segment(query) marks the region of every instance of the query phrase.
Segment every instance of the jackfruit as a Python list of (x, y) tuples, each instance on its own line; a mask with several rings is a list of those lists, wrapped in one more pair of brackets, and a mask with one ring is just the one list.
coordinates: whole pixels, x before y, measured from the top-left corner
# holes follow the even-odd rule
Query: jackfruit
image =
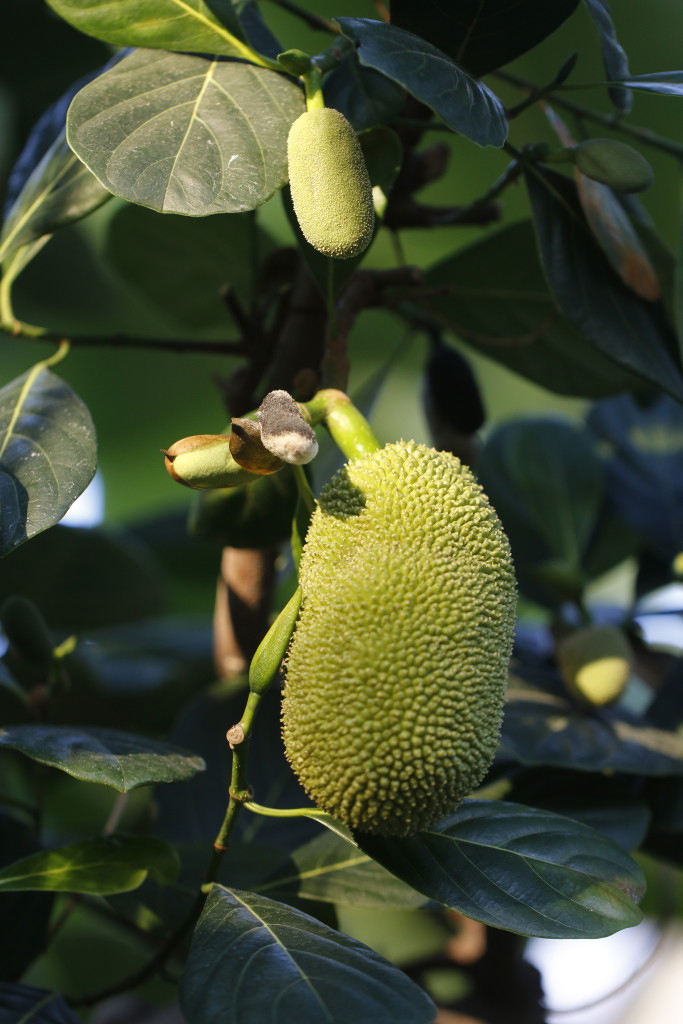
[(558, 642), (556, 653), (557, 661), (565, 684), (570, 693), (585, 704), (601, 707), (616, 701), (625, 689), (631, 672), (632, 652), (627, 638), (620, 629), (610, 626), (586, 626), (570, 634)]
[(371, 242), (374, 226), (374, 212), (371, 184), (361, 148), (354, 129), (341, 112), (332, 108), (305, 111), (292, 125), (288, 137), (288, 156), (289, 180), (293, 207), (303, 235), (315, 249), (327, 256), (340, 259), (352, 258), (363, 252)]
[(324, 487), (310, 525), (301, 561), (302, 610), (287, 656), (282, 719), (286, 755), (305, 790), (317, 805), (350, 827), (381, 835), (408, 836), (444, 817), (481, 782), (493, 758), (499, 734), (514, 621), (515, 584), (509, 545), (497, 516), (470, 470), (452, 455), (412, 442), (398, 442), (351, 461)]

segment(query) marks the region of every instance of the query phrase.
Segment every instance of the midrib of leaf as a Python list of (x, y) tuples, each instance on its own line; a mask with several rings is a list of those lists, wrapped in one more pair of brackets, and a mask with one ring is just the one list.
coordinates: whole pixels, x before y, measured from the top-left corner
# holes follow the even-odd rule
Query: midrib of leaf
[(319, 877), (341, 870), (369, 862), (370, 858), (366, 856), (358, 856), (344, 861), (336, 862), (335, 864), (324, 866), (271, 881), (257, 887), (254, 891), (261, 893), (271, 889), (277, 889), (291, 882)]
[(5, 238), (0, 246), (0, 263), (2, 262), (10, 249), (14, 240), (29, 220), (35, 211), (50, 193), (56, 191), (60, 183), (76, 162), (80, 162), (73, 154), (72, 156), (55, 179), (46, 185), (45, 188), (38, 193), (34, 201), (20, 218), (15, 226)]
[(25, 1014), (20, 1019), (16, 1024), (28, 1024), (36, 1014), (40, 1010), (58, 997), (58, 993), (54, 992), (50, 992), (40, 1000)]
[(472, 35), (476, 27), (483, 10), (485, 0), (479, 0), (479, 10), (473, 18), (467, 31), (462, 41), (455, 58), (456, 62), (460, 63), (460, 62)]
[(191, 112), (183, 139), (178, 148), (176, 156), (173, 162), (171, 173), (169, 175), (169, 181), (164, 198), (166, 199), (170, 187), (170, 183), (175, 174), (175, 170), (192, 127), (194, 123), (195, 119), (200, 120), (198, 112), (205, 93), (209, 84), (213, 77), (217, 61), (212, 61), (205, 75)]
[(27, 378), (21, 390), (4, 436), (0, 449), (0, 459), (1, 459), (13, 434), (17, 422), (33, 385), (36, 379), (45, 367), (45, 364), (42, 362), (35, 365), (28, 373)]
[(311, 980), (301, 967), (294, 957), (268, 924), (255, 910), (239, 898), (235, 892), (231, 890), (227, 890), (245, 909), (245, 910), (261, 924), (271, 936), (275, 944), (281, 948), (297, 971), (321, 1007), (325, 1012), (325, 1019), (331, 1024), (333, 1024), (333, 1019), (329, 1014)]
[[(86, 861), (80, 862), (75, 865), (71, 864), (29, 872), (25, 874), (21, 874), (0, 878), (0, 890), (9, 883), (22, 882), (32, 879), (46, 879), (57, 878), (69, 873), (90, 871), (109, 866), (109, 862), (105, 859), (99, 859), (90, 862)], [(127, 866), (131, 874), (146, 873), (146, 869)]]

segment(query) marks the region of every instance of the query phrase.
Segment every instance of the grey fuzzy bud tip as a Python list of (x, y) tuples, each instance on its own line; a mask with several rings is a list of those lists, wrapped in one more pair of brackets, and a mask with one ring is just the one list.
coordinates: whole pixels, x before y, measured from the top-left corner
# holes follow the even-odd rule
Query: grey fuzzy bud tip
[(285, 462), (296, 464), (306, 464), (314, 458), (318, 450), (318, 443), (315, 433), (303, 417), (294, 399), (285, 390), (277, 390), (269, 393), (262, 402), (258, 412), (261, 428), (261, 441), (266, 448)]

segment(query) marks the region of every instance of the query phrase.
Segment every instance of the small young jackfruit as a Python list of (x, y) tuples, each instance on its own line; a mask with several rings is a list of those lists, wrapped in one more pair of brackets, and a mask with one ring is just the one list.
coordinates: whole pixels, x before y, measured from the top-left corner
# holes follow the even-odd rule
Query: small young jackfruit
[(605, 706), (617, 700), (627, 685), (631, 670), (632, 652), (627, 638), (620, 629), (610, 626), (586, 626), (564, 637), (557, 645), (556, 655), (559, 668), (566, 686), (570, 693), (585, 704), (598, 707)]
[(480, 783), (492, 760), (498, 741), (514, 621), (515, 582), (508, 542), (494, 510), (469, 469), (453, 456), (412, 442), (399, 442), (351, 461), (325, 487), (311, 521), (300, 566), (303, 608), (288, 654), (283, 706), (283, 733), (287, 755), (303, 787), (317, 805), (352, 828), (383, 835), (410, 835), (445, 816)]
[(317, 250), (327, 256), (342, 259), (355, 257), (364, 251), (371, 241), (374, 227), (374, 213), (371, 184), (360, 145), (354, 129), (341, 112), (332, 108), (305, 111), (292, 125), (288, 137), (288, 155), (289, 177), (292, 202), (301, 230), (307, 241)]

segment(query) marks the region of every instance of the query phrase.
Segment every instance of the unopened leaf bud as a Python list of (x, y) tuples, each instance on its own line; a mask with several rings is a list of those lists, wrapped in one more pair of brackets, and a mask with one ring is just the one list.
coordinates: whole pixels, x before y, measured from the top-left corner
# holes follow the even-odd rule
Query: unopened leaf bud
[(282, 468), (284, 464), (283, 460), (274, 454), (264, 445), (261, 434), (261, 425), (256, 421), (244, 418), (233, 417), (231, 422), (232, 426), (232, 432), (230, 436), (230, 451), (236, 462), (252, 473), (258, 475), (268, 475), (276, 472)]
[(203, 489), (240, 486), (253, 480), (253, 475), (237, 463), (230, 452), (229, 435), (196, 435), (178, 440), (167, 450), (163, 450), (166, 468), (170, 476), (179, 483), (194, 489)]
[(574, 163), (578, 170), (588, 177), (621, 192), (630, 193), (642, 191), (651, 185), (654, 178), (654, 173), (649, 163), (639, 152), (629, 145), (611, 139), (593, 138), (580, 143), (572, 149)]
[(318, 443), (315, 433), (303, 416), (296, 401), (285, 390), (275, 390), (266, 395), (258, 411), (263, 445), (272, 453), (285, 462), (300, 465), (309, 463), (318, 452)]

